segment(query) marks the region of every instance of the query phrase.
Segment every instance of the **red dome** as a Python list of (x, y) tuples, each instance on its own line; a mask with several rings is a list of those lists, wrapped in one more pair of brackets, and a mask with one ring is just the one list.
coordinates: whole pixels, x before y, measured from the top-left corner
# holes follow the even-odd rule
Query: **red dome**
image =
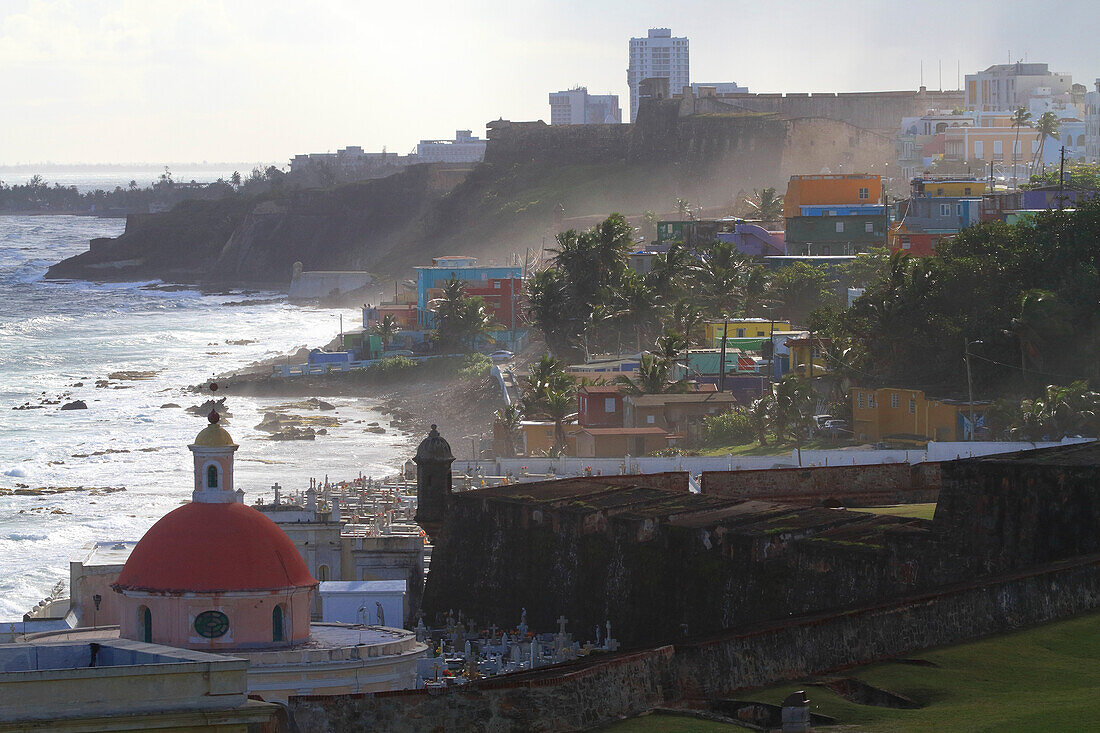
[(239, 503), (189, 503), (170, 512), (153, 525), (137, 544), (128, 559), (114, 587), (120, 590), (136, 590), (158, 592), (225, 592), (282, 589), (313, 586), (317, 583), (291, 540), (273, 521), (259, 511)]

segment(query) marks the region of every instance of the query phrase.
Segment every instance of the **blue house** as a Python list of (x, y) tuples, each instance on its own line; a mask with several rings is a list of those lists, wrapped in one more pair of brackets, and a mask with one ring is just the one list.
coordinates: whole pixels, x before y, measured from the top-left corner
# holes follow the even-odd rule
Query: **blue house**
[(416, 289), (418, 325), (423, 328), (432, 328), (434, 323), (434, 315), (429, 309), (431, 300), (438, 297), (445, 283), (452, 278), (465, 282), (471, 288), (485, 287), (490, 279), (522, 278), (522, 268), (518, 266), (478, 266), (476, 258), (457, 256), (434, 257), (432, 266), (416, 266)]

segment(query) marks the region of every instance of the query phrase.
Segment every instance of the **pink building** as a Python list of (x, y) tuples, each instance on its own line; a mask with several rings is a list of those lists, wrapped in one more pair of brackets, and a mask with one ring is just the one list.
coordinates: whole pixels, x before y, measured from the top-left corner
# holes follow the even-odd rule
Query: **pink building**
[(217, 412), (211, 412), (209, 425), (199, 433), (193, 445), (195, 484), (191, 502), (172, 511), (156, 523), (135, 546), (113, 587), (120, 595), (120, 636), (133, 640), (208, 651), (286, 647), (310, 638), (310, 596), (317, 584), (291, 540), (270, 518), (241, 502), (242, 493), (233, 490), (233, 455), (238, 447), (218, 422)]

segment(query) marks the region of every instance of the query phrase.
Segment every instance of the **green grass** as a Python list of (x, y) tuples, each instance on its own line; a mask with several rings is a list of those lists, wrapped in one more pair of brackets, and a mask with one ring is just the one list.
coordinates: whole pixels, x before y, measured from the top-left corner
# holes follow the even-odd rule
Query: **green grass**
[[(910, 655), (936, 664), (930, 667), (888, 662), (853, 669), (843, 674), (906, 696), (923, 706), (919, 709), (903, 710), (854, 704), (822, 688), (801, 684), (788, 684), (737, 694), (734, 698), (778, 704), (794, 690), (806, 689), (813, 711), (837, 718), (840, 730), (874, 733), (951, 731), (1030, 732), (1097, 730), (1100, 716), (1100, 624), (1098, 613), (972, 643)], [(647, 716), (610, 727), (616, 733), (657, 730), (675, 732), (720, 730), (700, 727), (701, 721), (663, 716)]]
[(600, 730), (610, 733), (663, 733), (667, 732), (682, 733), (726, 733), (733, 731), (745, 729), (727, 724), (699, 719), (688, 716), (683, 716), (664, 714), (651, 714), (616, 723)]
[[(735, 456), (784, 456), (789, 457), (795, 449), (794, 444), (769, 442), (766, 446), (761, 446), (756, 440), (744, 444), (714, 447), (706, 447), (699, 452), (700, 455), (715, 456), (724, 456), (728, 454)], [(836, 449), (856, 444), (850, 441), (812, 440), (803, 444), (802, 450), (810, 450)]]
[(852, 507), (846, 507), (852, 511), (892, 516), (931, 520), (935, 512), (936, 503), (927, 503), (906, 504), (887, 506), (865, 507), (856, 508)]

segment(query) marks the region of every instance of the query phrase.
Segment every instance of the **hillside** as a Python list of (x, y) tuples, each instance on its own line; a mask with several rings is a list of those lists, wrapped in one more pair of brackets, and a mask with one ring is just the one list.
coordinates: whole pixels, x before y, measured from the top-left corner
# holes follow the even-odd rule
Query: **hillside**
[(131, 218), (120, 238), (94, 241), (90, 251), (54, 265), (47, 276), (98, 279), (158, 278), (190, 282), (245, 283), (287, 283), (294, 262), (301, 261), (305, 269), (363, 269), (398, 277), (433, 256), (452, 252), (498, 259), (552, 245), (555, 233), (614, 210), (637, 215), (647, 208), (669, 215), (678, 196), (712, 209), (727, 207), (738, 193), (769, 185), (782, 186), (791, 171), (870, 168), (893, 154), (889, 139), (835, 120), (815, 119), (787, 120), (757, 113), (678, 116), (677, 106), (655, 103), (636, 125), (550, 127), (540, 123), (491, 122), (486, 160), (456, 184), (458, 172), (439, 165), (420, 165), (389, 177), (324, 189), (301, 190), (252, 200), (189, 201), (166, 213)]

